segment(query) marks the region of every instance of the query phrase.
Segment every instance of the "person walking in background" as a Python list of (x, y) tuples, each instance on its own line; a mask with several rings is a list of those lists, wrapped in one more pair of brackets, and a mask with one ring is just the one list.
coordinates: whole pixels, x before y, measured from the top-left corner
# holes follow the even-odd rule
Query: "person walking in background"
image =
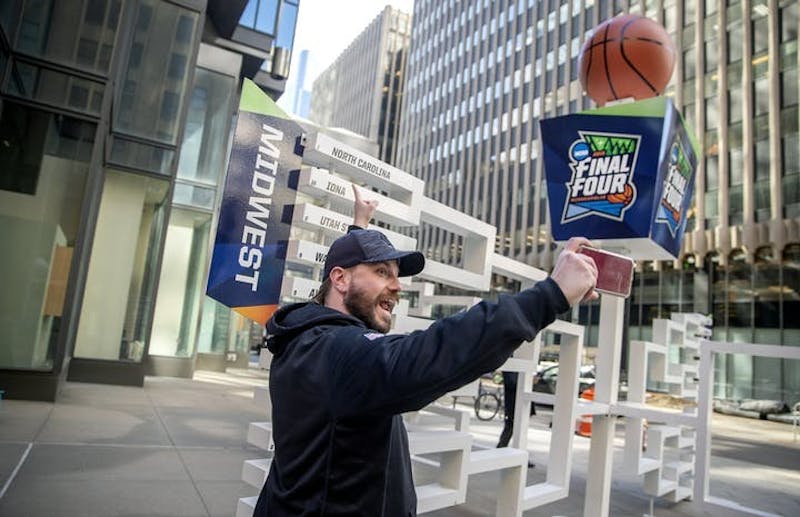
[[(502, 371), (503, 380), (504, 400), (504, 423), (497, 446), (497, 448), (507, 447), (512, 436), (513, 432), (515, 413), (517, 387), (519, 374), (515, 372)], [(536, 415), (535, 405), (532, 401), (530, 404), (530, 415)], [(527, 467), (531, 468), (535, 466), (529, 459)]]

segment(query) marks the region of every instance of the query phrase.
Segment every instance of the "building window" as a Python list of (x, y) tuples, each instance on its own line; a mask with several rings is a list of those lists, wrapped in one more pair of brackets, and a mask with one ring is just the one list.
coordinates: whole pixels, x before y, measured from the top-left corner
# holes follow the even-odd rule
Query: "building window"
[[(17, 51), (68, 66), (75, 66), (95, 73), (106, 74), (108, 70), (109, 60), (96, 60), (97, 49), (106, 46), (111, 46), (115, 43), (121, 0), (102, 1), (92, 0), (86, 8), (83, 24), (79, 18), (77, 23), (60, 23), (61, 19), (75, 14), (75, 3), (80, 7), (81, 2), (23, 2), (20, 27), (14, 47)], [(58, 26), (58, 30), (50, 30), (54, 24)], [(11, 5), (15, 2), (2, 2)]]
[(49, 371), (53, 369), (59, 335), (66, 327), (61, 320), (69, 301), (66, 297), (73, 255), (81, 222), (88, 216), (81, 211), (96, 127), (93, 123), (24, 106), (5, 100), (0, 108), (0, 200), (0, 242), (4, 243), (0, 282), (3, 286), (0, 298), (0, 368)]
[[(192, 38), (196, 38), (199, 15), (173, 4), (151, 0), (142, 0), (139, 4), (138, 22), (132, 36), (134, 42), (125, 62), (123, 81), (124, 89), (114, 114), (113, 131), (169, 145), (177, 144), (178, 118), (189, 88), (187, 60), (192, 51), (191, 46), (178, 39), (185, 38), (187, 29), (173, 30), (175, 26), (180, 27), (186, 19), (191, 21)], [(155, 17), (160, 23), (151, 24), (150, 20)], [(139, 67), (129, 66), (133, 62), (139, 63)]]
[(781, 107), (793, 106), (798, 104), (798, 68), (792, 68), (783, 71), (780, 75), (781, 87)]
[(800, 151), (797, 150), (800, 145), (800, 134), (796, 133), (785, 133), (781, 139), (781, 146), (783, 170), (781, 174), (785, 175), (800, 174)]
[(755, 190), (754, 195), (755, 199), (756, 217), (756, 222), (763, 222), (767, 221), (771, 218), (770, 195), (770, 184), (768, 179), (766, 180), (759, 180), (754, 183)]
[(769, 44), (769, 25), (767, 16), (763, 16), (752, 21), (752, 54), (755, 56), (767, 52)]
[(728, 90), (728, 114), (729, 122), (733, 123), (742, 121), (743, 113), (742, 91), (740, 87), (735, 87), (732, 89)]
[(695, 56), (695, 48), (691, 48), (683, 52), (683, 72), (685, 80), (692, 80), (695, 76), (695, 67), (696, 63)]
[(278, 17), (279, 0), (249, 0), (241, 17), (238, 23), (243, 26), (265, 34), (274, 35), (276, 22)]
[(212, 214), (174, 208), (171, 214), (163, 250), (160, 277), (148, 352), (151, 355), (178, 357), (190, 357), (194, 354), (198, 331), (197, 323), (204, 297), (204, 270), (194, 264), (206, 264), (208, 254), (208, 245)]
[(100, 102), (105, 88), (103, 83), (88, 80), (54, 70), (19, 61), (12, 60), (12, 73), (16, 76), (17, 80), (9, 82), (9, 91), (18, 96), (35, 100), (44, 104), (65, 108), (95, 116), (100, 116)]
[[(727, 269), (727, 277), (726, 296), (728, 304), (727, 313), (727, 338), (732, 341), (739, 342), (752, 342), (752, 276), (751, 265), (747, 263), (747, 253), (743, 250), (738, 248), (731, 251), (729, 258), (729, 265)], [(747, 390), (749, 387), (741, 386)]]
[[(800, 303), (797, 298), (800, 291), (800, 243), (790, 243), (784, 249), (782, 255), (782, 279), (781, 288), (784, 293), (781, 302), (782, 324), (783, 322), (782, 344), (795, 346), (800, 340), (800, 318), (795, 317), (800, 309)], [(786, 400), (795, 401), (799, 398), (800, 387), (795, 379), (800, 379), (800, 361), (784, 361), (783, 368), (784, 388), (787, 393)]]
[(186, 71), (187, 57), (186, 55), (177, 53), (172, 53), (170, 57), (169, 66), (167, 76), (171, 79), (175, 79), (180, 80), (184, 76)]
[(167, 202), (168, 182), (135, 174), (107, 170), (102, 194), (86, 281), (80, 320), (75, 343), (74, 357), (141, 362), (144, 352), (146, 335), (150, 326), (149, 320), (155, 298), (155, 273), (164, 227)]
[(729, 26), (727, 34), (728, 63), (734, 63), (742, 60), (743, 44), (743, 31), (741, 22), (737, 22)]
[(710, 191), (717, 190), (719, 185), (718, 174), (718, 161), (717, 156), (708, 156), (705, 161), (706, 161), (706, 165), (705, 169), (706, 173), (706, 191)]
[(791, 2), (780, 8), (780, 14), (778, 17), (778, 21), (780, 25), (780, 38), (781, 43), (784, 43), (797, 40), (798, 34), (798, 6), (797, 2)]
[(762, 76), (755, 79), (753, 86), (753, 95), (755, 116), (764, 115), (768, 113), (770, 108), (769, 87), (769, 82), (767, 76)]
[(707, 191), (705, 195), (705, 207), (706, 224), (705, 229), (712, 229), (719, 224), (718, 197), (719, 190), (715, 190), (711, 191)]
[(684, 2), (683, 25), (687, 26), (695, 22), (697, 13), (696, 12), (698, 7), (695, 2), (690, 1), (688, 2)]
[(276, 42), (276, 46), (291, 49), (293, 45), (294, 35), (298, 10), (298, 4), (284, 0), (281, 6), (279, 26)]
[(705, 100), (705, 108), (706, 128), (717, 128), (720, 126), (719, 121), (719, 106), (717, 97), (712, 97)]
[(711, 72), (716, 71), (718, 63), (718, 46), (719, 44), (718, 39), (715, 38), (704, 43), (705, 61), (704, 68), (705, 72)]

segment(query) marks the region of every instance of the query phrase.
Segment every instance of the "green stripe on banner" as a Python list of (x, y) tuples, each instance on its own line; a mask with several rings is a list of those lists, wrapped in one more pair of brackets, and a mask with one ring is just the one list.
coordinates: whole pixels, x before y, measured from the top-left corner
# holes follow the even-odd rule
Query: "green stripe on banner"
[(649, 99), (597, 108), (581, 112), (582, 114), (599, 115), (624, 116), (655, 117), (664, 117), (666, 110), (667, 98), (663, 96), (659, 96)]
[(271, 116), (288, 120), (289, 116), (265, 93), (253, 82), (249, 79), (244, 79), (239, 107), (240, 111), (244, 111)]
[[(661, 118), (665, 116), (668, 102), (667, 96), (658, 96), (652, 98), (639, 101), (623, 103), (610, 106), (596, 108), (580, 112), (580, 114), (595, 115), (620, 116), (641, 117), (657, 117)], [(682, 114), (678, 111), (681, 122), (686, 131), (696, 155), (701, 156), (699, 143), (692, 129), (686, 125), (686, 122)]]

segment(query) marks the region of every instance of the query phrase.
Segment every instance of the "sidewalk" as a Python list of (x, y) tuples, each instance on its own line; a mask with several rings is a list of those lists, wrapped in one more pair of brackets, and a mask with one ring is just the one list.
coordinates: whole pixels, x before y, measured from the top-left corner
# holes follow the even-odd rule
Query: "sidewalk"
[[(147, 377), (144, 389), (66, 382), (56, 404), (5, 400), (0, 407), (0, 517), (229, 516), (235, 514), (238, 498), (257, 494), (257, 490), (240, 481), (243, 460), (263, 457), (263, 452), (245, 443), (248, 423), (265, 420), (263, 410), (252, 401), (253, 387), (266, 384), (266, 373), (260, 370), (230, 370), (226, 373), (197, 372), (194, 380)], [(800, 443), (793, 443), (791, 425), (720, 415), (714, 415), (711, 494), (782, 515), (796, 515), (800, 505)], [(650, 500), (644, 495), (639, 478), (620, 473), (622, 434), (617, 434), (610, 512), (611, 516), (641, 516), (649, 511)], [(576, 436), (570, 497), (525, 514), (582, 516), (589, 440)], [(488, 474), (471, 478), (467, 504), (427, 514), (438, 517), (493, 516), (498, 474)], [(530, 483), (546, 477), (546, 454), (550, 435), (546, 425), (546, 410), (538, 411), (542, 420), (533, 424), (528, 435), (536, 468), (528, 470)], [(484, 423), (473, 418), (471, 425), (476, 447), (494, 447), (501, 428), (500, 418)], [(693, 504), (655, 502), (656, 516), (704, 516)], [(425, 418), (433, 426), (445, 421)]]
[(75, 383), (64, 383), (56, 404), (5, 400), (0, 411), (0, 517), (209, 516), (232, 516), (240, 497), (256, 495), (257, 490), (240, 482), (243, 460), (260, 457), (263, 452), (246, 444), (247, 425), (252, 421), (265, 420), (264, 411), (253, 403), (253, 386), (266, 384), (266, 372), (255, 370), (236, 370), (229, 373), (197, 372), (195, 379), (147, 377), (144, 388)]

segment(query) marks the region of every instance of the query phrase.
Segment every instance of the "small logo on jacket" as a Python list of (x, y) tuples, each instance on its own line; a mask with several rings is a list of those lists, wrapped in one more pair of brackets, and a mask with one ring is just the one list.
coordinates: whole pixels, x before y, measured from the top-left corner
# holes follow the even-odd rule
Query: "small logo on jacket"
[(385, 336), (385, 334), (377, 333), (372, 332), (374, 333), (367, 333), (362, 336), (371, 341)]
[(579, 131), (580, 137), (571, 144), (569, 151), (570, 168), (573, 174), (567, 185), (567, 198), (565, 203), (561, 222), (566, 223), (590, 215), (595, 215), (618, 221), (622, 221), (625, 211), (636, 201), (636, 190), (632, 180), (636, 165), (641, 136), (622, 134)]

